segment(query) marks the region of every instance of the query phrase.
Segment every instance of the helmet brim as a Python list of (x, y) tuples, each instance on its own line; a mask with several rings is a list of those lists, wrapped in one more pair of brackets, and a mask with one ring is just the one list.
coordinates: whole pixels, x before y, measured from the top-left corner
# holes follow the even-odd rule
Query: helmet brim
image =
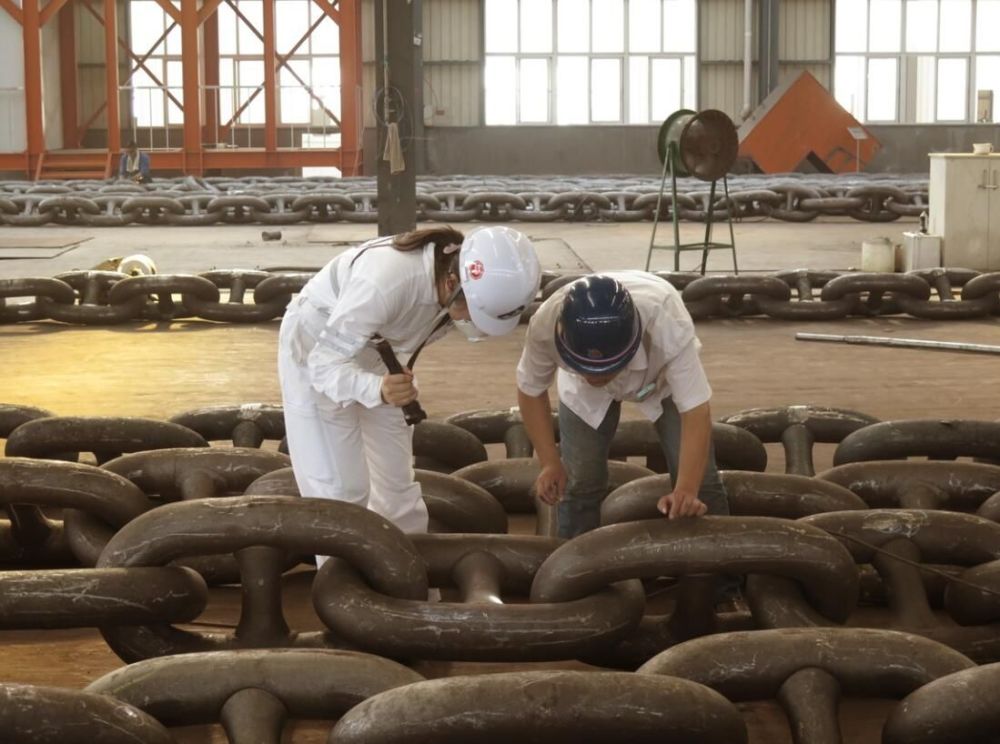
[(590, 375), (605, 375), (620, 371), (630, 363), (638, 349), (642, 339), (641, 322), (637, 313), (633, 325), (633, 336), (627, 349), (611, 363), (585, 360), (568, 349), (559, 332), (559, 327), (557, 323), (554, 333), (555, 346), (562, 360), (568, 368), (575, 372)]
[(471, 320), (479, 330), (491, 336), (501, 336), (509, 333), (517, 327), (520, 321), (520, 315), (505, 319), (499, 319), (487, 314), (480, 309), (470, 304), (468, 307)]

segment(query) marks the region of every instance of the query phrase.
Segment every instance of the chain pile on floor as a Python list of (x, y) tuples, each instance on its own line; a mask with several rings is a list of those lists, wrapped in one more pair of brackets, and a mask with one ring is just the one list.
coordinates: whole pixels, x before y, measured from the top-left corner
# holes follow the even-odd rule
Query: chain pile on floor
[[(1000, 272), (981, 272), (958, 268), (919, 269), (905, 274), (792, 270), (762, 276), (734, 275), (703, 276), (685, 272), (656, 272), (682, 292), (683, 301), (694, 319), (764, 316), (788, 320), (832, 320), (855, 316), (866, 317), (904, 314), (923, 319), (954, 320), (1000, 315)], [(135, 321), (169, 322), (194, 318), (229, 323), (259, 323), (281, 318), (292, 297), (314, 276), (311, 272), (243, 270), (212, 270), (201, 274), (161, 274), (129, 277), (122, 273), (106, 271), (73, 271), (49, 277), (0, 278), (0, 324), (52, 320), (73, 325), (110, 325)], [(581, 274), (544, 275), (539, 299), (523, 314), (526, 322), (546, 297)]]
[[(0, 225), (21, 226), (68, 224), (104, 227), (134, 224), (175, 225), (251, 224), (284, 225), (306, 222), (334, 222), (375, 223), (378, 219), (377, 186), (374, 178), (298, 178), (290, 177), (202, 178), (186, 177), (143, 185), (97, 180), (46, 182), (11, 181), (0, 183)], [(557, 221), (635, 222), (652, 220), (657, 210), (661, 180), (656, 177), (467, 176), (429, 177), (417, 178), (417, 219), (449, 222), (490, 221), (552, 222)], [(717, 193), (713, 204), (705, 182), (690, 178), (680, 179), (676, 208), (680, 219), (703, 222), (714, 209), (713, 220), (725, 219), (730, 205), (734, 219), (769, 218), (792, 222), (808, 222), (821, 216), (847, 216), (861, 221), (888, 222), (904, 217), (916, 217), (929, 209), (928, 182), (926, 176), (779, 174), (729, 177), (729, 199)], [(659, 207), (659, 219), (671, 220), (672, 198), (668, 188)]]
[[(414, 456), (431, 520), (431, 534), (407, 536), (377, 515), (352, 504), (299, 497), (284, 449), (281, 407), (250, 404), (187, 411), (169, 419), (61, 417), (37, 408), (1, 404), (0, 500), (10, 517), (0, 528), (0, 625), (4, 629), (96, 628), (126, 665), (79, 691), (0, 683), (0, 726), (6, 742), (171, 742), (169, 727), (221, 722), (233, 744), (278, 742), (287, 720), (335, 721), (330, 742), (637, 741), (746, 742), (747, 730), (736, 703), (775, 699), (784, 707), (797, 743), (841, 741), (837, 710), (840, 694), (900, 699), (883, 731), (887, 744), (982, 741), (1000, 734), (993, 704), (1000, 666), (1000, 421), (879, 420), (855, 411), (804, 405), (746, 410), (715, 423), (713, 437), (733, 516), (669, 521), (654, 506), (670, 484), (651, 422), (623, 422), (611, 446), (611, 483), (599, 529), (567, 541), (553, 537), (553, 511), (530, 494), (538, 468), (517, 410), (471, 411), (415, 427)], [(606, 671), (536, 671), (426, 680), (404, 664), (419, 659), (502, 662), (584, 660)], [(281, 607), (287, 571), (316, 554), (333, 556), (312, 579), (311, 600), (325, 630), (302, 633), (288, 627)], [(192, 624), (205, 608), (211, 584), (242, 584), (242, 615), (232, 627)], [(746, 605), (735, 609), (715, 604), (713, 574), (743, 577)], [(536, 512), (537, 535), (508, 535), (508, 514)], [(833, 469), (816, 474), (812, 449), (816, 442), (836, 444)], [(767, 472), (767, 444), (782, 442), (786, 472)], [(489, 460), (487, 448), (502, 444), (506, 457)], [(443, 589), (445, 602), (427, 601), (431, 587)]]

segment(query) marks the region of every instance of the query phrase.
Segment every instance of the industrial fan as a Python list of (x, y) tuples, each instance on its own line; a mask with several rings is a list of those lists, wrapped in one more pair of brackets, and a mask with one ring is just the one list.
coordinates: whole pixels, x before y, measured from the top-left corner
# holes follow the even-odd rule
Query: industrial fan
[[(679, 270), (681, 251), (702, 250), (701, 274), (705, 274), (709, 250), (728, 249), (732, 251), (734, 272), (738, 273), (732, 222), (732, 212), (728, 189), (727, 172), (736, 160), (739, 146), (736, 126), (724, 112), (712, 109), (699, 112), (683, 109), (674, 113), (665, 120), (659, 129), (657, 143), (658, 154), (663, 165), (660, 190), (653, 221), (653, 227), (645, 270), (650, 268), (652, 254), (655, 249), (674, 250), (674, 272)], [(710, 186), (705, 218), (706, 223), (704, 240), (696, 243), (680, 243), (680, 208), (678, 204), (677, 177), (687, 175), (709, 182)], [(668, 172), (670, 177), (671, 210), (674, 238), (673, 244), (656, 244), (655, 240)], [(724, 200), (730, 236), (730, 243), (715, 242), (711, 238), (716, 209), (715, 199), (717, 184), (721, 178), (723, 184)]]

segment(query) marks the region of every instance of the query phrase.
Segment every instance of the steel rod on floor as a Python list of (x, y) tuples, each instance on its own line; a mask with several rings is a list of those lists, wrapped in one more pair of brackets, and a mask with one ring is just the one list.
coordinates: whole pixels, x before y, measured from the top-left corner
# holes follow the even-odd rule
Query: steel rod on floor
[(852, 344), (912, 348), (924, 348), (937, 350), (956, 351), (991, 354), (1000, 354), (1000, 346), (982, 344), (885, 337), (857, 335), (841, 335), (800, 332), (795, 335), (797, 340), (830, 342)]

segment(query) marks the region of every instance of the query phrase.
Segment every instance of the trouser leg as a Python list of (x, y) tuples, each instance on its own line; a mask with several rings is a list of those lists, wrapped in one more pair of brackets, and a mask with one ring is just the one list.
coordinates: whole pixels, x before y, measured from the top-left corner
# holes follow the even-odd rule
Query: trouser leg
[(405, 533), (426, 533), (428, 528), (428, 514), (420, 486), (414, 479), (412, 444), (413, 428), (406, 424), (402, 409), (389, 406), (380, 406), (372, 409), (365, 409), (361, 414), (361, 427), (371, 479), (371, 495), (368, 507), (392, 522)]
[(620, 415), (620, 403), (613, 402), (600, 426), (595, 430), (563, 404), (559, 405), (559, 424), (561, 457), (568, 476), (566, 491), (557, 508), (558, 536), (565, 538), (571, 538), (596, 528), (600, 523), (600, 506), (608, 491), (608, 455), (611, 441), (617, 428)]

